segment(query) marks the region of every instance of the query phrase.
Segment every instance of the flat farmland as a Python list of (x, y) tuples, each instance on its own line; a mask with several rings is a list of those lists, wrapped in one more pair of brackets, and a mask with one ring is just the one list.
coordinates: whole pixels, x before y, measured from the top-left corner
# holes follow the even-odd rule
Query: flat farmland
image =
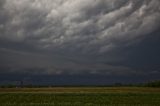
[(138, 87), (53, 87), (51, 88), (0, 88), (0, 106), (160, 106), (160, 88), (156, 88)]

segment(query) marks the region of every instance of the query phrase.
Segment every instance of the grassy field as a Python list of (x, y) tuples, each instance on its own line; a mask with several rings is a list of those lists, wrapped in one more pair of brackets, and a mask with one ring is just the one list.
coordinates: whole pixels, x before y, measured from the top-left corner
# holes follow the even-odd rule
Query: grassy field
[(53, 88), (1, 88), (0, 91), (0, 106), (160, 106), (160, 88), (156, 88), (130, 87), (57, 87)]

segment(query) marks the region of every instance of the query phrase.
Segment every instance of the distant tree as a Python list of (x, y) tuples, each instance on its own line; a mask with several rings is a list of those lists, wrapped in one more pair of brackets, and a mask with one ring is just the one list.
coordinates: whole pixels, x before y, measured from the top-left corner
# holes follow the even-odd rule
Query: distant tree
[(145, 86), (150, 87), (160, 87), (160, 81), (154, 81), (150, 82), (149, 81), (146, 85), (145, 83)]
[(121, 83), (116, 83), (113, 85), (119, 87), (122, 86), (124, 85)]
[(24, 84), (23, 86), (23, 81), (20, 81), (20, 87), (23, 88)]

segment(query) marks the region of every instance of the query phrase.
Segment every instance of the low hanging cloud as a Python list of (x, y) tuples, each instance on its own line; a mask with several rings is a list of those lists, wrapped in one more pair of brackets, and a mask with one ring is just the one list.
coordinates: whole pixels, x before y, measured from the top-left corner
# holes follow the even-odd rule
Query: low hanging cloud
[[(160, 25), (160, 0), (0, 0), (0, 32), (1, 50), (0, 50), (3, 55), (1, 55), (3, 65), (0, 67), (9, 67), (14, 70), (28, 69), (43, 69), (42, 73), (60, 73), (107, 73), (135, 73), (137, 72), (127, 66), (123, 66), (114, 64), (111, 65), (107, 64), (107, 65), (103, 62), (111, 61), (115, 62), (122, 61), (124, 57), (117, 56), (115, 52), (119, 53), (118, 49), (122, 48), (126, 46), (134, 45), (137, 41), (139, 42), (148, 36), (153, 32), (159, 29)], [(23, 52), (28, 52), (24, 55)], [(7, 51), (8, 55), (5, 55)], [(34, 63), (31, 63), (33, 59)], [(17, 69), (18, 66), (21, 69)]]

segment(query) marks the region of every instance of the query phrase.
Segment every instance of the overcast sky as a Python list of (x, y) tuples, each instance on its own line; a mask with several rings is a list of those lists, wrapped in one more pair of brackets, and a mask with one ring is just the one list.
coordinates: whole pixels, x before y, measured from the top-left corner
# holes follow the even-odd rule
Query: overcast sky
[[(110, 80), (120, 80), (124, 77), (123, 81), (131, 80), (137, 82), (137, 78), (142, 81), (154, 80), (160, 78), (160, 1), (158, 0), (0, 0), (0, 76), (1, 82), (14, 80), (18, 75), (23, 75), (23, 79), (33, 79), (30, 77), (37, 76), (57, 76), (55, 77), (61, 76), (62, 80), (66, 80), (64, 76), (70, 76), (80, 78), (77, 80), (89, 83), (91, 79), (89, 79), (79, 76), (85, 76), (92, 77), (96, 83), (95, 79), (99, 79), (103, 74), (103, 78), (107, 77), (111, 77)], [(28, 78), (24, 78), (26, 74)]]

